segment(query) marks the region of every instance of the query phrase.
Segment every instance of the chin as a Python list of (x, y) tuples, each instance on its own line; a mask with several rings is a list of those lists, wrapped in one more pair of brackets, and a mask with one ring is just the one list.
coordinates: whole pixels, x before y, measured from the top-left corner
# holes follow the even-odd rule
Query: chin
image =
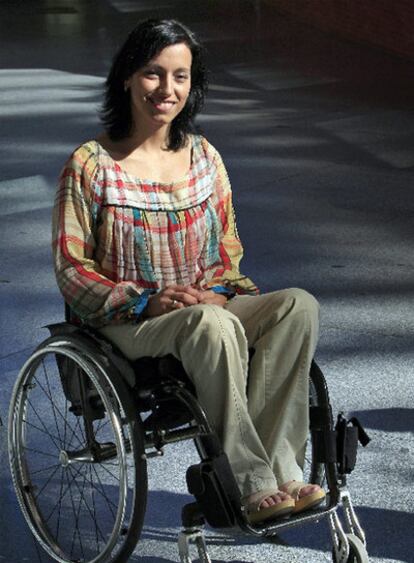
[(177, 115), (172, 116), (162, 115), (154, 115), (152, 118), (154, 122), (155, 122), (161, 125), (167, 125), (171, 124), (174, 119), (176, 116)]

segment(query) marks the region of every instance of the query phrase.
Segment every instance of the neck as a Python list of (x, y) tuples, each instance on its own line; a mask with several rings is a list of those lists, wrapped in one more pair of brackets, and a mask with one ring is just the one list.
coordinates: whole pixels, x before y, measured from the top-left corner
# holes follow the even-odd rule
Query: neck
[(129, 138), (132, 147), (138, 147), (152, 149), (164, 149), (168, 146), (169, 136), (169, 127), (161, 127), (152, 131), (147, 131), (140, 129), (135, 128), (131, 134)]

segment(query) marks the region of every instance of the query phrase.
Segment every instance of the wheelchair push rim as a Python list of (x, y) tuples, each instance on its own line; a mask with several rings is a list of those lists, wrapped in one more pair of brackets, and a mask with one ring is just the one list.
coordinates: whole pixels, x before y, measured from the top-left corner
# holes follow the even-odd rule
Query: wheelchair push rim
[[(126, 560), (136, 544), (142, 524), (138, 515), (137, 498), (137, 481), (142, 473), (137, 471), (136, 433), (133, 422), (127, 422), (117, 390), (105, 373), (91, 358), (76, 352), (66, 341), (39, 348), (24, 365), (15, 384), (10, 411), (9, 432), (9, 454), (12, 477), (20, 506), (31, 531), (48, 554), (58, 562), (98, 563)], [(79, 381), (86, 381), (100, 405), (100, 418), (87, 417), (73, 411), (73, 404), (64, 392), (59, 365), (66, 361), (76, 368)], [(146, 498), (146, 473), (143, 493)]]

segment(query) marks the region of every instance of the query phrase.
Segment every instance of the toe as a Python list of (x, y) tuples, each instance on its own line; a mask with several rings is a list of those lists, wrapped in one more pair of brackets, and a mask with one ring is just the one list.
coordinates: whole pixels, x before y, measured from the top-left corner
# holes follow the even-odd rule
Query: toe
[(291, 499), (291, 496), (284, 492), (280, 491), (278, 492), (268, 496), (267, 498), (263, 500), (260, 506), (263, 508), (276, 505), (284, 501)]
[(302, 498), (312, 494), (319, 491), (321, 488), (317, 485), (309, 484), (311, 485), (307, 485), (301, 488), (299, 492), (299, 498)]

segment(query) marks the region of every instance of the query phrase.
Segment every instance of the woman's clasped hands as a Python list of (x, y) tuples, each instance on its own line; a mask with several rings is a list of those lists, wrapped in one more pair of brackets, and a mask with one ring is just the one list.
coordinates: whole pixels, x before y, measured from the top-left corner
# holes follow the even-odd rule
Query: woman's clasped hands
[(154, 294), (149, 296), (148, 303), (144, 312), (144, 317), (153, 317), (165, 314), (175, 310), (198, 304), (208, 304), (217, 305), (222, 307), (228, 301), (225, 295), (217, 293), (212, 290), (203, 290), (197, 289), (189, 285), (171, 285)]

